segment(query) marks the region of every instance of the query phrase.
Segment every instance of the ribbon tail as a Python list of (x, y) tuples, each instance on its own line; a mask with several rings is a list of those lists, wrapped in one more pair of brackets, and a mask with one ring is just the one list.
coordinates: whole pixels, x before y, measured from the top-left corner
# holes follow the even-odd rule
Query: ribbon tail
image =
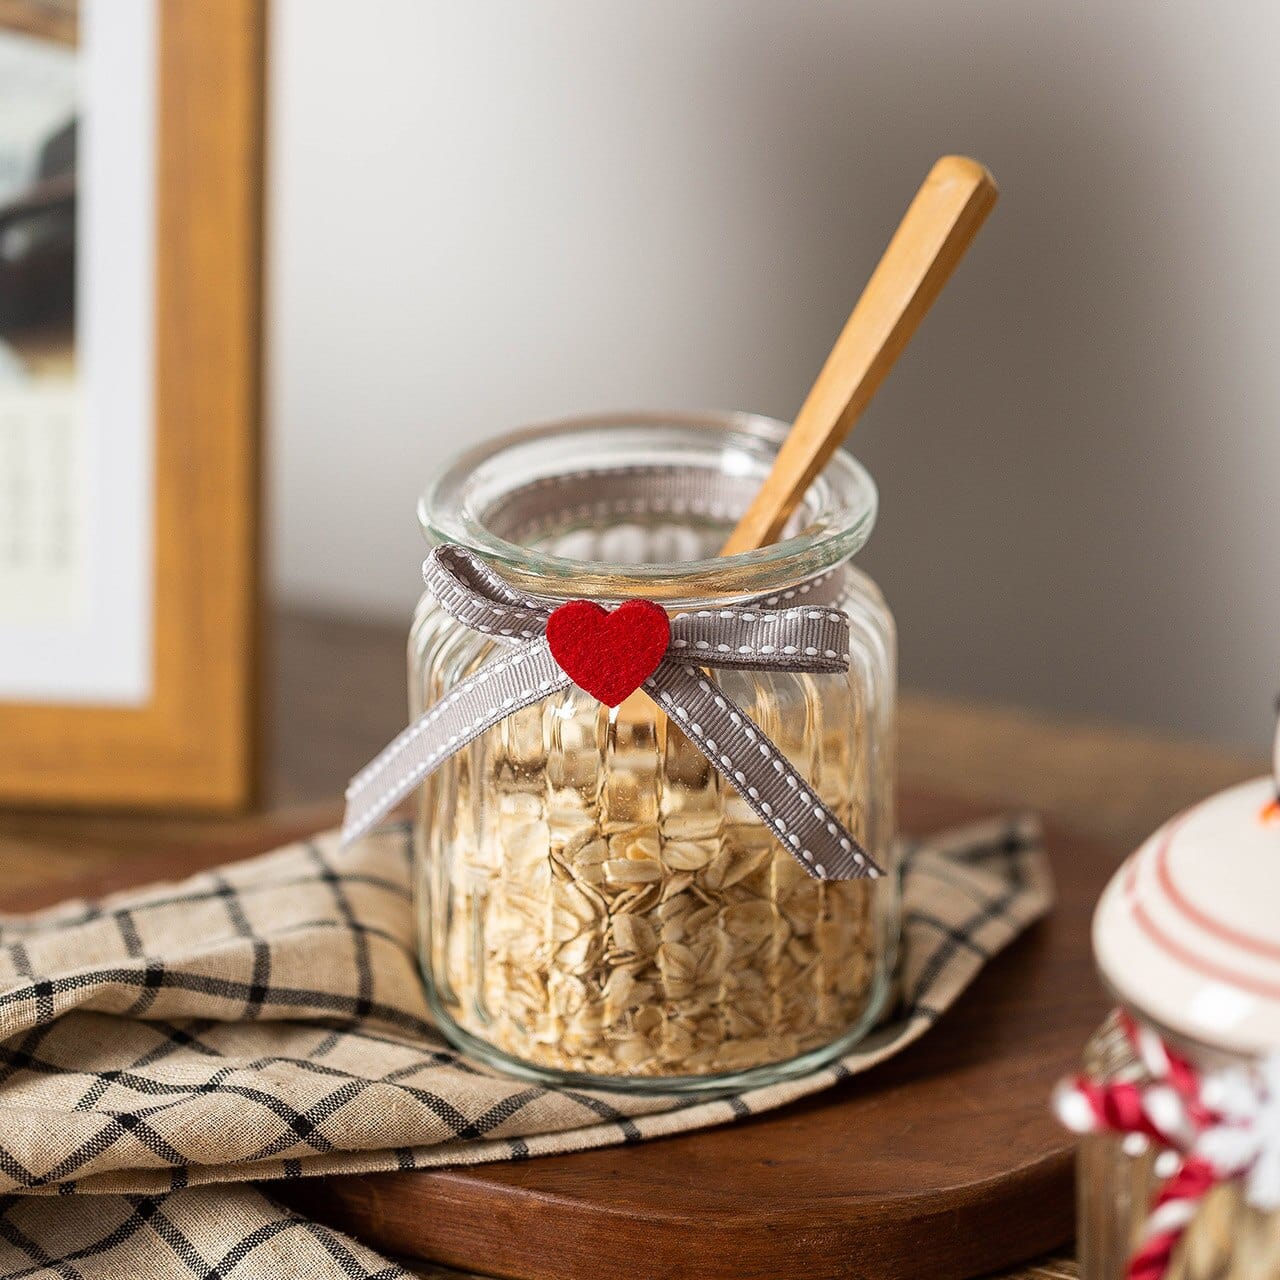
[(391, 742), (370, 765), (357, 774), (347, 788), (342, 840), (344, 847), (366, 834), (452, 754), (516, 711), (568, 686), (570, 681), (555, 662), (544, 639), (537, 638), (490, 661), (461, 683)]
[(835, 880), (879, 877), (884, 871), (799, 775), (781, 751), (738, 705), (702, 672), (665, 659), (645, 683), (646, 691), (706, 756), (708, 760), (739, 793), (797, 861), (814, 878)]

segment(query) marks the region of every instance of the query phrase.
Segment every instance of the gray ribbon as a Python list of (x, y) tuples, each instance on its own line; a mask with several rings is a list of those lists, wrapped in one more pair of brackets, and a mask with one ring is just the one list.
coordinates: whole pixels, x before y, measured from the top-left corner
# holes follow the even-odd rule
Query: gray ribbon
[[(843, 672), (848, 668), (849, 624), (845, 614), (821, 603), (780, 609), (773, 598), (732, 607), (689, 611), (672, 617), (669, 650), (642, 687), (744, 799), (809, 874), (822, 880), (880, 876), (881, 869), (751, 718), (706, 673), (706, 668), (815, 673)], [(554, 659), (543, 632), (556, 604), (518, 591), (464, 548), (449, 544), (435, 549), (424, 564), (426, 585), (441, 607), (466, 627), (490, 636), (506, 647), (421, 716), (349, 783), (342, 841), (349, 844), (367, 832), (449, 757), (516, 710), (544, 699), (573, 683)]]

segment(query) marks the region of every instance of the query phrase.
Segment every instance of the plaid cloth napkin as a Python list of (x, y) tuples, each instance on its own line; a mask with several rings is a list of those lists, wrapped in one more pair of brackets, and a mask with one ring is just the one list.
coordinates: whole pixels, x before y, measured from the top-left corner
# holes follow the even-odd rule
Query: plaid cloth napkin
[(909, 847), (905, 864), (905, 933), (899, 1005), (891, 1020), (839, 1062), (798, 1079), (714, 1100), (645, 1096), (529, 1085), (469, 1062), (451, 1050), (430, 1022), (416, 966), (410, 887), (410, 837), (406, 826), (386, 828), (344, 854), (331, 834), (191, 879), (0, 921), (0, 1275), (100, 1280), (138, 1276), (231, 1277), (393, 1277), (407, 1273), (337, 1233), (282, 1208), (249, 1182), (329, 1173), (423, 1168), (511, 1159), (640, 1140), (754, 1115), (827, 1087), (903, 1049), (940, 1017), (986, 961), (1050, 908), (1052, 884), (1034, 823), (1022, 820), (987, 823)]

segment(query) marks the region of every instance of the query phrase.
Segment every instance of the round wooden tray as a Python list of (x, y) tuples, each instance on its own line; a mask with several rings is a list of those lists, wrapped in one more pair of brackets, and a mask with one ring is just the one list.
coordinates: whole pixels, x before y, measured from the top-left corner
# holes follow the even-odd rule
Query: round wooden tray
[[(1016, 1263), (1062, 1244), (1073, 1234), (1072, 1141), (1057, 1125), (1047, 1105), (1054, 1080), (1072, 1068), (1108, 1004), (1091, 968), (1088, 928), (1092, 907), (1120, 855), (1103, 845), (1054, 828), (1046, 834), (1060, 894), (1054, 914), (990, 963), (972, 987), (924, 1038), (889, 1062), (804, 1102), (733, 1125), (631, 1146), (474, 1168), (308, 1180), (278, 1187), (293, 1203), (387, 1252), (517, 1280), (602, 1280), (607, 1277), (732, 1278), (951, 1280)], [(903, 805), (903, 827), (922, 833), (980, 815), (961, 803), (917, 794)]]

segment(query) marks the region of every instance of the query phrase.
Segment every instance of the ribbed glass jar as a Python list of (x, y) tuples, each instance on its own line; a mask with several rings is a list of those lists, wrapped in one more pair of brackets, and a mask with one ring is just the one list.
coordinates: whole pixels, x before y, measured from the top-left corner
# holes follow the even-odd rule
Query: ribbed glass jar
[[(799, 1073), (839, 1054), (871, 1026), (888, 991), (898, 936), (898, 883), (893, 834), (895, 642), (891, 617), (875, 584), (847, 563), (875, 520), (875, 487), (857, 462), (841, 452), (814, 485), (781, 542), (759, 551), (720, 560), (715, 552), (767, 472), (785, 429), (779, 423), (744, 415), (635, 415), (552, 424), (506, 437), (462, 457), (423, 498), (420, 515), (429, 539), (466, 544), (522, 589), (551, 600), (647, 598), (675, 610), (789, 592), (845, 610), (853, 625), (848, 675), (718, 671), (712, 673), (890, 873), (878, 881), (820, 882), (809, 877), (690, 741), (640, 692), (612, 710), (574, 686), (511, 716), (448, 761), (424, 786), (416, 826), (417, 900), (423, 970), (434, 1012), (452, 1041), (512, 1072), (581, 1084), (663, 1090), (724, 1088)], [(425, 595), (416, 613), (409, 653), (412, 714), (432, 705), (491, 656), (493, 641), (462, 628)]]
[[(1142, 1142), (1097, 1133), (1082, 1138), (1077, 1157), (1077, 1249), (1082, 1280), (1125, 1280), (1128, 1258), (1141, 1243), (1153, 1200), (1175, 1157), (1158, 1153)], [(1280, 1275), (1280, 1213), (1265, 1213), (1245, 1203), (1239, 1180), (1213, 1188), (1202, 1200), (1172, 1256), (1163, 1280), (1259, 1280)], [(1083, 1058), (1083, 1073), (1100, 1083), (1146, 1083), (1150, 1079), (1120, 1026), (1118, 1014), (1110, 1016), (1089, 1041)], [(1204, 1067), (1217, 1069), (1233, 1061), (1222, 1054), (1175, 1040), (1176, 1047)]]

